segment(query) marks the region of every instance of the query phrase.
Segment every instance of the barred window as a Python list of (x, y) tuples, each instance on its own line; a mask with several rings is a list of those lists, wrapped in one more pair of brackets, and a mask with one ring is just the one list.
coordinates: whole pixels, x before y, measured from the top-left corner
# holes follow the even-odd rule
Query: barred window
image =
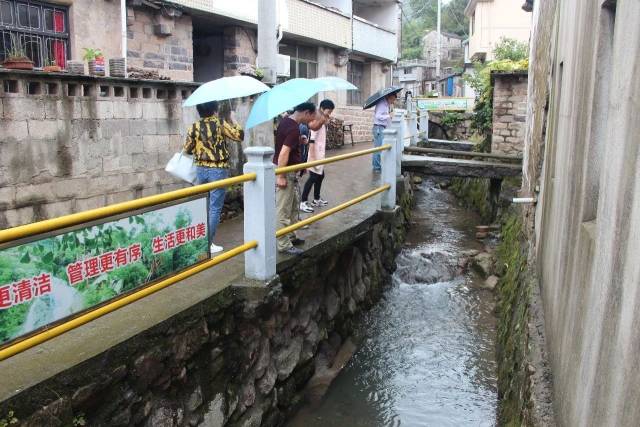
[(347, 68), (348, 81), (358, 87), (358, 90), (353, 90), (347, 91), (347, 105), (363, 105), (364, 103), (363, 93), (362, 91), (364, 71), (364, 64), (361, 62), (353, 61), (349, 61)]
[(43, 67), (54, 63), (64, 69), (68, 58), (69, 44), (68, 11), (66, 7), (41, 2), (17, 0), (0, 0), (0, 62), (6, 60), (12, 51), (19, 51), (32, 60), (35, 67)]

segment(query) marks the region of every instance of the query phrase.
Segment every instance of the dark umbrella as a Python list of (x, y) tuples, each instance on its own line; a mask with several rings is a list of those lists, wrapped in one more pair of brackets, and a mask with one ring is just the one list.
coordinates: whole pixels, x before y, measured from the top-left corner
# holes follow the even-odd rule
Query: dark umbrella
[(398, 86), (392, 86), (381, 90), (377, 92), (372, 95), (367, 99), (363, 108), (366, 109), (370, 108), (376, 104), (380, 100), (391, 94), (395, 94), (404, 89)]

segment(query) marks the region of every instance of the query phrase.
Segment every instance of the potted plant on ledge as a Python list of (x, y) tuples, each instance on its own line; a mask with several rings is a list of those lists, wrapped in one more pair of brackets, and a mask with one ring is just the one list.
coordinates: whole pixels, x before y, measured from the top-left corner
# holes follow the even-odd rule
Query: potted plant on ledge
[(11, 34), (11, 47), (7, 55), (6, 59), (2, 64), (5, 68), (10, 69), (31, 70), (34, 68), (34, 64), (32, 60), (28, 57), (20, 39)]
[(60, 72), (62, 71), (61, 67), (57, 65), (56, 60), (51, 60), (47, 59), (45, 62), (45, 67), (43, 67), (43, 71), (46, 72), (52, 72), (52, 73), (56, 72)]
[(105, 76), (105, 64), (104, 57), (100, 49), (94, 48), (84, 48), (84, 54), (83, 59), (88, 62), (89, 74), (95, 76)]

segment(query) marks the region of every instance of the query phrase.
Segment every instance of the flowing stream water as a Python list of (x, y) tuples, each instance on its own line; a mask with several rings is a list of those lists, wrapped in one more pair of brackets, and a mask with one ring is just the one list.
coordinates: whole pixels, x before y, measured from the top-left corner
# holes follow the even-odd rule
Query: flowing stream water
[(290, 427), (333, 426), (338, 427), (418, 426), (495, 426), (497, 401), (495, 349), (496, 321), (493, 311), (495, 303), (493, 294), (479, 286), (482, 282), (475, 274), (459, 267), (459, 260), (471, 251), (484, 248), (473, 236), (479, 219), (466, 209), (457, 206), (455, 198), (447, 192), (436, 187), (433, 181), (425, 179), (416, 192), (416, 206), (405, 246), (397, 258), (398, 269), (393, 276), (393, 285), (378, 304), (364, 316), (354, 336), (359, 348), (344, 369), (337, 377), (321, 400), (302, 409), (290, 423)]

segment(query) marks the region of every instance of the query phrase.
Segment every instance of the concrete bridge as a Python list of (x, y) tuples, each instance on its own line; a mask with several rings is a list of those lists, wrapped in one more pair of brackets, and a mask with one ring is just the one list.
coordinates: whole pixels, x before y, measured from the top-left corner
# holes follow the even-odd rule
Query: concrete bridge
[(436, 176), (470, 178), (489, 178), (489, 189), (487, 200), (491, 208), (491, 220), (495, 219), (497, 211), (503, 179), (507, 177), (521, 176), (522, 172), (522, 158), (518, 156), (500, 154), (472, 152), (473, 143), (466, 142), (435, 140), (435, 146), (444, 148), (405, 147), (401, 162), (403, 171), (411, 171)]
[(402, 170), (421, 172), (429, 175), (442, 176), (499, 179), (512, 176), (518, 176), (522, 174), (521, 157), (488, 153), (477, 153), (469, 151), (412, 147), (405, 147), (402, 163)]

